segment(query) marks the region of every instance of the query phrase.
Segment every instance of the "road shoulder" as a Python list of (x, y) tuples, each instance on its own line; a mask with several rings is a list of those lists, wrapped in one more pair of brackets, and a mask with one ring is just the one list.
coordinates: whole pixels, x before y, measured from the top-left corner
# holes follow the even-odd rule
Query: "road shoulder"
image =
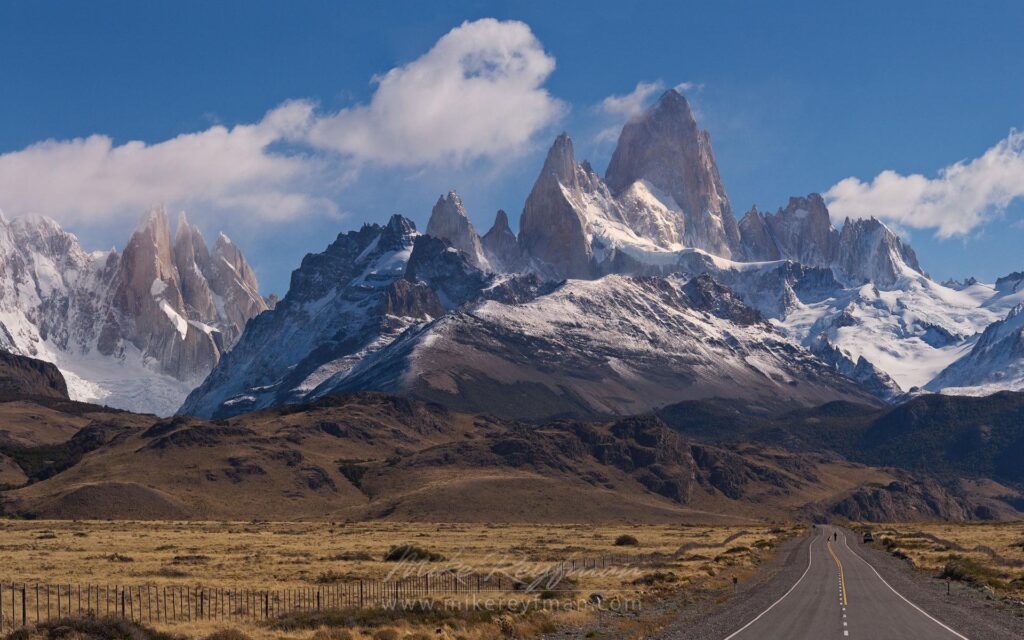
[(653, 636), (651, 640), (721, 640), (757, 616), (785, 594), (799, 579), (807, 567), (808, 549), (813, 537), (813, 531), (809, 531), (807, 536), (790, 540), (780, 546), (772, 560), (764, 565), (755, 577), (739, 585), (735, 593), (720, 593), (692, 601), (680, 609), (676, 617), (665, 629)]
[(1011, 607), (979, 590), (957, 583), (951, 585), (951, 595), (946, 594), (947, 583), (913, 567), (905, 561), (887, 553), (859, 543), (856, 532), (845, 530), (849, 547), (852, 551), (870, 564), (892, 588), (929, 614), (972, 640), (1017, 640), (1024, 637), (1024, 609)]

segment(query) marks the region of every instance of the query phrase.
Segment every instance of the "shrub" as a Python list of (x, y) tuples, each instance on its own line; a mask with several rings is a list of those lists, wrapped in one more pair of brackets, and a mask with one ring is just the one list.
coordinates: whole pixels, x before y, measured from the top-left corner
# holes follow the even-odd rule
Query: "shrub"
[(328, 570), (319, 574), (313, 581), (318, 584), (333, 584), (344, 580), (346, 574), (332, 570)]
[(392, 546), (384, 556), (384, 561), (395, 562), (407, 560), (414, 561), (422, 561), (437, 562), (442, 561), (446, 558), (438, 553), (430, 551), (424, 548), (409, 544)]
[(974, 584), (986, 584), (993, 587), (1001, 587), (1005, 585), (996, 571), (970, 558), (960, 557), (953, 557), (945, 565), (939, 577)]
[(373, 636), (374, 640), (399, 640), (400, 637), (398, 631), (391, 629), (382, 629), (375, 632)]
[(634, 585), (644, 585), (651, 586), (662, 583), (674, 583), (678, 581), (678, 577), (675, 573), (670, 571), (668, 572), (657, 571), (652, 573), (646, 574), (632, 581)]
[(188, 577), (192, 574), (182, 569), (164, 566), (153, 572), (153, 575), (171, 578), (179, 578)]
[(215, 632), (205, 637), (204, 640), (250, 640), (250, 637), (238, 629), (224, 629)]
[(18, 629), (7, 636), (7, 640), (61, 640), (74, 637), (90, 639), (117, 640), (184, 640), (183, 636), (158, 631), (138, 623), (122, 619), (88, 617), (56, 619), (36, 626)]
[(353, 637), (350, 631), (344, 629), (321, 627), (312, 636), (311, 640), (353, 640)]
[(637, 538), (631, 535), (627, 534), (619, 535), (614, 542), (615, 546), (638, 546), (639, 542)]
[(483, 607), (479, 607), (462, 610), (447, 609), (440, 606), (427, 606), (419, 602), (406, 608), (386, 609), (364, 609), (352, 608), (317, 611), (297, 611), (283, 614), (270, 623), (270, 627), (275, 630), (288, 632), (307, 629), (314, 630), (324, 627), (349, 629), (358, 628), (385, 628), (401, 624), (417, 625), (439, 627), (445, 625), (488, 623), (501, 614), (503, 610), (489, 610)]

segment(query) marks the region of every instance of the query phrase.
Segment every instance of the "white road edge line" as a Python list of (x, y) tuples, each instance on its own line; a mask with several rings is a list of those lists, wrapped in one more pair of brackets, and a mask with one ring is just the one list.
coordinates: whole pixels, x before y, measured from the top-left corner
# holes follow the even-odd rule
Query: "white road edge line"
[(962, 640), (970, 640), (966, 637), (940, 621), (909, 600), (893, 588), (879, 573), (874, 566), (849, 547), (846, 541), (846, 535), (843, 536), (844, 545), (851, 553), (855, 557), (870, 568), (875, 575), (896, 595), (923, 615), (954, 635)]
[(771, 610), (789, 595), (802, 581), (808, 573), (812, 565), (813, 559), (813, 545), (819, 537), (816, 533), (808, 548), (808, 564), (805, 570), (801, 576), (786, 593), (777, 600), (766, 609), (759, 614), (742, 627), (722, 640), (730, 640), (744, 631)]

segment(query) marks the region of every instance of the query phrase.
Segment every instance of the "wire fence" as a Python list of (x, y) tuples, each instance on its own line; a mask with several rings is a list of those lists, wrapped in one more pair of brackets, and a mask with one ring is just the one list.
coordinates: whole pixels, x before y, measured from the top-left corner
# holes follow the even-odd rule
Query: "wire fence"
[[(145, 584), (137, 585), (56, 584), (29, 583), (14, 581), (0, 582), (0, 633), (69, 617), (93, 616), (118, 618), (143, 623), (174, 623), (208, 621), (258, 621), (296, 612), (308, 612), (354, 608), (375, 608), (412, 603), (430, 597), (520, 591), (531, 587), (524, 579), (496, 572), (486, 574), (439, 571), (387, 580), (353, 580), (329, 584), (273, 589), (238, 589), (202, 586)], [(541, 584), (583, 571), (659, 562), (669, 558), (664, 554), (611, 554), (590, 558), (577, 558), (553, 564), (542, 572), (548, 576)]]
[(509, 578), (502, 576), (487, 578), (479, 576), (430, 575), (393, 581), (373, 580), (281, 589), (239, 589), (178, 585), (101, 585), (5, 583), (0, 586), (0, 632), (68, 617), (91, 616), (119, 618), (144, 623), (173, 623), (209, 620), (238, 621), (268, 619), (292, 612), (389, 606), (433, 595), (460, 593), (475, 593), (511, 590), (514, 586)]

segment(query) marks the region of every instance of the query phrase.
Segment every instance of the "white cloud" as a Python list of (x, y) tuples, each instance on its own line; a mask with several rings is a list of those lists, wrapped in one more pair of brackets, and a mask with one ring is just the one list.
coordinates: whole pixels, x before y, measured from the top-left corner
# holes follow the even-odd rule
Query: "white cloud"
[(842, 180), (825, 193), (832, 215), (838, 219), (874, 217), (906, 227), (921, 229), (934, 228), (939, 237), (963, 235), (1002, 213), (1015, 199), (1024, 198), (1024, 133), (1012, 130), (1009, 135), (979, 157), (971, 160), (958, 162), (941, 170), (935, 179), (918, 174), (905, 176), (890, 170), (883, 171), (869, 183), (853, 177)]
[[(666, 84), (660, 80), (650, 81), (640, 81), (630, 93), (619, 95), (610, 95), (603, 99), (596, 107), (596, 111), (605, 116), (606, 121), (612, 120), (612, 124), (605, 126), (594, 137), (595, 142), (615, 142), (618, 138), (623, 124), (632, 117), (642, 112), (651, 101), (652, 97), (666, 90)], [(691, 82), (683, 82), (672, 87), (677, 91), (684, 93), (701, 90), (704, 85)]]
[(682, 82), (674, 86), (674, 88), (677, 92), (684, 93), (697, 92), (703, 90), (705, 84), (686, 81), (688, 82)]
[(648, 82), (640, 81), (631, 93), (620, 95), (612, 95), (603, 99), (599, 106), (601, 111), (609, 115), (625, 120), (641, 112), (645, 107), (650, 97), (654, 94), (660, 92), (664, 89), (664, 84), (660, 81)]
[(306, 155), (273, 153), (270, 146), (303, 127), (309, 116), (309, 106), (296, 102), (281, 105), (255, 124), (230, 127), (215, 126), (200, 132), (183, 134), (153, 145), (134, 140), (116, 146), (109, 136), (97, 135), (69, 140), (45, 140), (21, 150), (0, 155), (0, 202), (6, 211), (16, 215), (30, 212), (47, 214), (65, 222), (102, 222), (124, 216), (136, 217), (144, 209), (159, 202), (185, 207), (194, 206), (221, 211), (241, 210), (263, 219), (284, 219), (305, 213), (333, 211), (335, 205), (318, 195), (308, 182), (320, 169), (320, 161)]
[(412, 167), (464, 162), (476, 158), (501, 159), (525, 149), (534, 134), (556, 121), (567, 107), (541, 87), (556, 66), (526, 24), (485, 19), (462, 24), (445, 35), (424, 55), (373, 80), (378, 85), (369, 103), (329, 114), (318, 114), (310, 101), (296, 100), (277, 106), (256, 123), (213, 127), (151, 144), (135, 140), (118, 145), (107, 135), (95, 135), (67, 140), (49, 140), (0, 155), (0, 205), (8, 214), (41, 213), (66, 223), (106, 223), (133, 218), (154, 204), (182, 207), (203, 216), (231, 215), (243, 221), (286, 220), (308, 214), (338, 214), (337, 197), (363, 164)]
[(526, 24), (514, 21), (503, 22), (488, 18), (462, 24), (442, 37), (427, 53), (407, 65), (395, 68), (374, 80), (378, 85), (369, 103), (317, 118), (304, 140), (315, 147), (333, 150), (360, 162), (384, 165), (418, 165), (445, 162), (459, 163), (482, 157), (498, 157), (523, 151), (536, 133), (554, 123), (565, 111), (565, 104), (551, 96), (542, 86), (555, 67), (554, 58), (548, 55)]

